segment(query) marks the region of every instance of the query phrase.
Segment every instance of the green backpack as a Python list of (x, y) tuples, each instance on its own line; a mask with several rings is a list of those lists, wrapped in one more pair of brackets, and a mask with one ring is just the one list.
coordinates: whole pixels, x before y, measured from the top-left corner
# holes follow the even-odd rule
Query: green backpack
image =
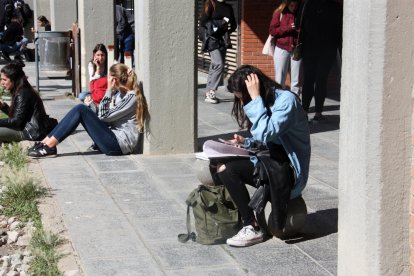
[[(190, 239), (201, 244), (216, 244), (226, 242), (226, 239), (232, 237), (241, 229), (242, 225), (238, 210), (225, 187), (223, 186), (215, 186), (199, 185), (196, 189), (191, 192), (186, 201), (187, 207), (187, 234), (182, 234), (178, 235), (179, 241), (185, 243)], [(197, 235), (193, 232), (191, 232), (190, 213), (190, 207), (192, 207), (195, 220), (195, 226)]]

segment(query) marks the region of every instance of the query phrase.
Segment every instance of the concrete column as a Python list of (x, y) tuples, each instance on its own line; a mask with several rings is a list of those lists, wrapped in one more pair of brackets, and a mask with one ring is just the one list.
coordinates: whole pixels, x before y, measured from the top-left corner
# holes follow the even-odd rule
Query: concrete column
[(37, 29), (39, 28), (37, 25), (37, 17), (41, 16), (42, 15), (49, 19), (50, 21), (50, 0), (34, 0), (34, 6), (33, 4), (34, 14), (34, 20), (35, 20), (34, 24)]
[(102, 1), (78, 0), (78, 6), (79, 26), (81, 30), (81, 59), (82, 81), (82, 87), (88, 87), (89, 81), (89, 77), (87, 71), (87, 65), (92, 56), (92, 51), (95, 45), (99, 43), (102, 43), (106, 45), (114, 45), (114, 6), (113, 1)]
[(148, 1), (141, 1), (135, 0), (135, 25), (138, 49), (136, 64), (139, 78), (143, 85), (143, 89), (148, 102), (151, 116), (150, 127), (150, 133), (144, 144), (144, 154), (170, 154), (194, 152), (197, 133), (197, 114), (196, 81), (195, 36), (196, 12), (195, 1), (174, 1), (174, 5), (166, 5), (165, 1), (158, 0)]
[(343, 60), (342, 75), (339, 174), (339, 210), (338, 275), (409, 275), (409, 209), (411, 149), (411, 95), (414, 83), (414, 20), (412, 13), (413, 0), (392, 1), (388, 0), (345, 0), (344, 6)]
[(72, 28), (72, 23), (76, 22), (76, 0), (50, 0), (50, 20), (52, 28), (52, 31), (66, 31)]

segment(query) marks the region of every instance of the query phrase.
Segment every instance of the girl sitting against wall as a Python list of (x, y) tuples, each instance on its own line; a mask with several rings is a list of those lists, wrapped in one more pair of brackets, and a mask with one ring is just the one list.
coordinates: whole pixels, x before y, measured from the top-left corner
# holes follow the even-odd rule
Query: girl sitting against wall
[(108, 155), (120, 155), (132, 153), (136, 148), (142, 135), (140, 135), (144, 130), (144, 126), (148, 111), (147, 105), (145, 97), (139, 87), (137, 77), (134, 71), (123, 64), (115, 64), (109, 69), (108, 84), (108, 90), (99, 105), (98, 115), (82, 103), (71, 109), (61, 121), (42, 141), (37, 143), (28, 151), (28, 155), (35, 158), (57, 156), (57, 145), (73, 133), (78, 126), (82, 124), (84, 128), (100, 151)]
[(93, 50), (93, 54), (92, 58), (88, 64), (88, 68), (90, 84), (90, 91), (85, 91), (80, 93), (79, 99), (87, 105), (88, 105), (96, 112), (100, 102), (104, 96), (107, 89), (108, 84), (107, 71), (107, 50), (104, 44), (97, 44)]

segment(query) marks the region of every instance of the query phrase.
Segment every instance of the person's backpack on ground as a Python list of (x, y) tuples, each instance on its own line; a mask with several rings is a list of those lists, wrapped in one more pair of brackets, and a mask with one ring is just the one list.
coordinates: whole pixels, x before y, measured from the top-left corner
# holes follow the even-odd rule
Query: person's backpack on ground
[[(212, 244), (225, 243), (226, 239), (232, 237), (240, 230), (242, 225), (238, 210), (224, 186), (218, 186), (200, 185), (191, 192), (186, 201), (187, 207), (187, 234), (180, 234), (178, 237), (179, 241), (184, 243), (191, 239), (201, 244)], [(197, 234), (191, 232), (190, 213), (190, 207), (192, 207), (195, 220), (195, 226)]]

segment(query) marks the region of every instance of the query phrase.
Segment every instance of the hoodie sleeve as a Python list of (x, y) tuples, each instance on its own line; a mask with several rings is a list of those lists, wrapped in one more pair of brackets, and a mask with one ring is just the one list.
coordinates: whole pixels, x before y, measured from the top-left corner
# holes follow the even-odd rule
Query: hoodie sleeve
[(278, 97), (271, 109), (272, 114), (269, 116), (263, 102), (262, 98), (259, 96), (244, 107), (245, 112), (253, 125), (250, 131), (254, 139), (255, 140), (264, 143), (275, 141), (281, 136), (288, 131), (291, 126), (295, 112), (292, 112), (295, 107), (294, 100), (292, 97)]
[(135, 112), (136, 104), (136, 100), (134, 91), (130, 91), (123, 97), (121, 101), (117, 103), (113, 108), (111, 105), (111, 101), (114, 99), (111, 96), (112, 91), (108, 90), (100, 103), (99, 108), (98, 117), (103, 121), (109, 123), (116, 121)]

